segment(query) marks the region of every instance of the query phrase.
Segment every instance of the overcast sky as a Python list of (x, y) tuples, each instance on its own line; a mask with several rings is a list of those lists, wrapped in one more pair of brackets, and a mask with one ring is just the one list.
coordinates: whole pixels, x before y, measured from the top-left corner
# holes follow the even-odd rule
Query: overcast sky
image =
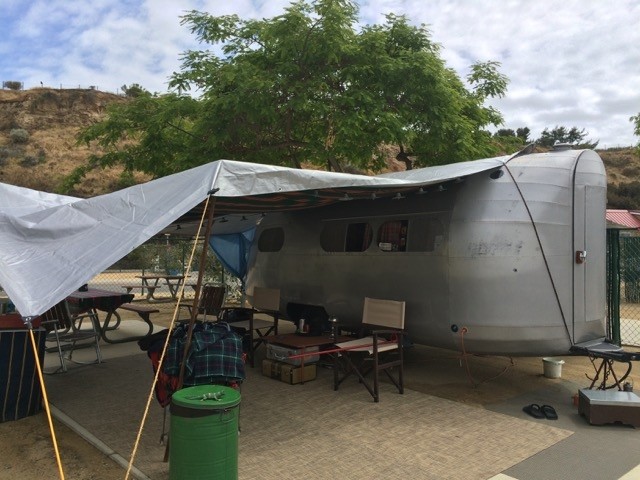
[[(529, 127), (535, 140), (543, 129), (558, 126), (585, 128), (591, 141), (600, 140), (600, 148), (638, 144), (629, 117), (640, 113), (640, 3), (636, 0), (528, 0), (360, 0), (360, 21), (364, 24), (382, 23), (386, 13), (405, 14), (411, 23), (428, 25), (434, 41), (441, 45), (443, 59), (464, 78), (473, 62), (493, 60), (502, 63), (500, 71), (510, 79), (507, 96), (491, 102), (505, 117), (505, 128)], [(25, 88), (44, 86), (70, 88), (95, 86), (101, 90), (115, 92), (124, 84), (138, 83), (152, 92), (166, 92), (168, 76), (180, 68), (179, 53), (197, 46), (193, 36), (179, 24), (181, 15), (192, 8), (218, 15), (235, 13), (244, 18), (268, 18), (281, 14), (290, 1), (282, 0), (3, 0), (0, 12), (0, 79), (24, 82)]]

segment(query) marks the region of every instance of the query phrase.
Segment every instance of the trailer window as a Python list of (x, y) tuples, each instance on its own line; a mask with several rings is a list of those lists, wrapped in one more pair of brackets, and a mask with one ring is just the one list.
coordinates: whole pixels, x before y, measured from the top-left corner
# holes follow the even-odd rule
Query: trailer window
[(324, 225), (320, 238), (320, 243), (323, 250), (329, 252), (344, 252), (344, 243), (346, 227), (345, 223), (332, 222)]
[(411, 235), (408, 240), (407, 251), (414, 252), (430, 252), (435, 249), (438, 238), (442, 239), (443, 231), (443, 226), (440, 220), (432, 218), (420, 218), (416, 219), (412, 219), (410, 223), (411, 229)]
[(395, 220), (385, 222), (379, 227), (378, 232), (377, 241), (379, 249), (383, 251), (406, 251), (408, 230), (408, 220)]
[(261, 232), (258, 242), (258, 250), (261, 252), (276, 252), (281, 250), (283, 246), (284, 242), (284, 230), (280, 227), (273, 228), (268, 228)]
[(343, 222), (332, 222), (325, 224), (321, 233), (320, 244), (324, 251), (331, 252), (363, 252), (369, 247), (372, 241), (372, 227), (367, 223), (355, 223), (347, 224)]
[(371, 226), (367, 223), (352, 223), (347, 226), (347, 232), (345, 246), (345, 252), (362, 252), (368, 249), (372, 240), (372, 231)]

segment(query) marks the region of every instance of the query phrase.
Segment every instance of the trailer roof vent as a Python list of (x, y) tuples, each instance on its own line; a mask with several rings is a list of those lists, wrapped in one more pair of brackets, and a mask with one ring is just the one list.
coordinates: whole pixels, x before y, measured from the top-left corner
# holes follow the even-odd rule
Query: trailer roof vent
[(553, 150), (556, 151), (563, 151), (570, 150), (572, 149), (572, 145), (569, 143), (558, 143), (560, 142), (553, 144)]

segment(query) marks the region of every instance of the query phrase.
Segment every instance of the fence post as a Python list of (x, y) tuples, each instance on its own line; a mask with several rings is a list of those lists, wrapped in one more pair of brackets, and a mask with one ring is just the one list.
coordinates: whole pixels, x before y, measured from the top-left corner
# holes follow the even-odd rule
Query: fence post
[(618, 229), (607, 229), (607, 309), (608, 317), (607, 322), (609, 329), (609, 335), (613, 343), (621, 346), (620, 317), (620, 246), (619, 239), (620, 237)]

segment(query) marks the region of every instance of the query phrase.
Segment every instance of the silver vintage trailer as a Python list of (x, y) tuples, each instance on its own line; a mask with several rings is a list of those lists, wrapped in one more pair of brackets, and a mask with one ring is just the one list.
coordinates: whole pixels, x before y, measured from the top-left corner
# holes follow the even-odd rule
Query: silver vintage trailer
[(232, 244), (236, 252), (249, 243), (250, 256), (241, 255), (247, 295), (252, 296), (254, 285), (281, 289), (281, 309), (292, 320), (303, 318), (319, 324), (329, 315), (336, 315), (342, 324), (359, 325), (365, 296), (406, 301), (407, 329), (413, 342), (480, 353), (535, 355), (567, 353), (571, 346), (604, 338), (605, 226), (606, 178), (602, 162), (595, 152), (567, 150), (533, 154), (524, 151), (515, 155), (396, 173), (377, 177), (313, 171), (221, 160), (92, 199), (57, 196), (0, 183), (0, 283), (25, 318), (39, 315), (157, 233), (189, 232), (189, 224), (199, 225), (210, 199), (215, 209), (207, 208), (214, 240), (227, 234), (246, 243)]
[[(600, 157), (594, 152), (567, 150), (506, 157), (494, 168), (467, 175), (461, 166), (461, 176), (424, 187), (407, 189), (386, 197), (371, 190), (344, 194), (344, 201), (317, 208), (267, 214), (259, 224), (249, 258), (246, 290), (250, 297), (255, 285), (281, 289), (281, 308), (293, 321), (302, 318), (323, 320), (335, 314), (341, 324), (359, 325), (364, 296), (406, 301), (406, 328), (412, 341), (422, 344), (477, 353), (519, 355), (548, 355), (568, 353), (570, 346), (605, 337), (605, 240), (606, 174)], [(428, 180), (439, 167), (385, 175), (417, 182)]]

